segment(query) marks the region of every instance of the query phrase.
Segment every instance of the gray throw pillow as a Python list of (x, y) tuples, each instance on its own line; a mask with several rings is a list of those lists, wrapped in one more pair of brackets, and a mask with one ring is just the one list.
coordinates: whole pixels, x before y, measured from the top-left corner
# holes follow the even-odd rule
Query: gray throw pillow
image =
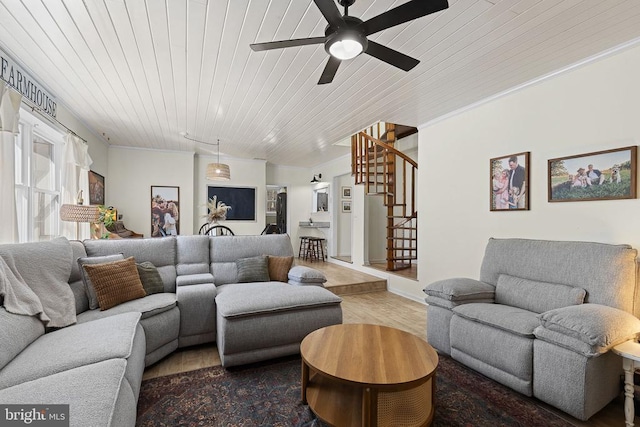
[(478, 302), (482, 301), (491, 302), (494, 297), (495, 289), (492, 285), (473, 279), (461, 277), (456, 277), (433, 282), (423, 289), (428, 296), (454, 302), (461, 301), (467, 301)]
[(326, 277), (323, 272), (306, 266), (295, 266), (289, 270), (288, 274), (288, 278), (294, 282), (305, 283), (323, 283), (327, 281)]
[(164, 285), (161, 277), (155, 265), (148, 261), (140, 263), (136, 263), (137, 270), (144, 289), (147, 295), (164, 292)]
[(254, 257), (244, 258), (236, 260), (237, 274), (237, 283), (260, 282), (265, 282), (270, 281), (268, 269), (268, 257), (264, 255)]
[(90, 309), (98, 309), (99, 305), (96, 293), (93, 285), (89, 277), (89, 276), (83, 268), (83, 264), (99, 264), (121, 260), (124, 260), (124, 255), (120, 253), (111, 255), (92, 257), (82, 257), (77, 260), (80, 271), (82, 273), (82, 277), (85, 287)]

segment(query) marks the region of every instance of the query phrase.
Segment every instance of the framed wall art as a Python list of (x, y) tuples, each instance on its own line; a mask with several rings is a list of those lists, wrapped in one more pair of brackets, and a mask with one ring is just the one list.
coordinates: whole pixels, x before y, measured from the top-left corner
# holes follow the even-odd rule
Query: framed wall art
[(548, 202), (557, 202), (590, 201), (599, 200), (630, 199), (636, 198), (636, 171), (637, 145), (622, 148), (576, 155), (548, 160)]
[(518, 153), (490, 159), (490, 211), (504, 211), (529, 210), (529, 152)]
[(342, 199), (351, 199), (351, 187), (349, 186), (343, 186), (341, 187), (342, 195)]
[(151, 186), (151, 237), (161, 237), (175, 235), (179, 235), (180, 223), (180, 214), (179, 187), (175, 186)]
[(249, 221), (256, 221), (256, 187), (240, 187), (218, 186), (207, 186), (207, 200), (211, 199), (216, 196), (218, 202), (224, 202), (226, 206), (231, 206), (231, 209), (227, 211), (226, 220)]
[(89, 189), (89, 205), (105, 205), (105, 180), (103, 176), (93, 171), (88, 171)]
[(342, 212), (345, 213), (351, 213), (351, 201), (342, 201)]

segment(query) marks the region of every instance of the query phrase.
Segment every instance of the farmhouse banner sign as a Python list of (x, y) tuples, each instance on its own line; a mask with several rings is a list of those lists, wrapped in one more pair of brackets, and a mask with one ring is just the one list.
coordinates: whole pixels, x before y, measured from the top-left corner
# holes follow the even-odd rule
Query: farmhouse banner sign
[(4, 81), (10, 86), (14, 88), (38, 108), (55, 119), (57, 106), (55, 99), (34, 80), (18, 65), (0, 49), (0, 79)]

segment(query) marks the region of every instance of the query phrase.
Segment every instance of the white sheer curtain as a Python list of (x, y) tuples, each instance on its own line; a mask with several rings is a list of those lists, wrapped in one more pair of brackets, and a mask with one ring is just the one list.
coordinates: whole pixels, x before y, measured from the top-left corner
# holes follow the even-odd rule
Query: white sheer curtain
[[(61, 187), (61, 204), (76, 204), (79, 191), (82, 190), (82, 197), (86, 200), (84, 204), (88, 204), (89, 192), (88, 174), (92, 160), (88, 153), (88, 145), (80, 138), (70, 133), (65, 136), (65, 147), (63, 163)], [(80, 223), (79, 232), (76, 238), (76, 223), (65, 221), (61, 221), (61, 234), (70, 239), (77, 239), (81, 240), (90, 238), (90, 225), (87, 223)]]
[(0, 89), (0, 217), (2, 221), (0, 228), (0, 243), (13, 243), (18, 242), (18, 230), (15, 185), (15, 134), (18, 133), (19, 113), (22, 95), (5, 84)]

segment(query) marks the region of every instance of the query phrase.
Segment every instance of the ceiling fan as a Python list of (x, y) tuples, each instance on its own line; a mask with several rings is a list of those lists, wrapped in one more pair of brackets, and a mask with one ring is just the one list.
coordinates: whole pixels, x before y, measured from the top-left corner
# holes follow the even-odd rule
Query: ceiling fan
[(408, 72), (420, 62), (411, 57), (367, 39), (367, 36), (398, 25), (448, 8), (448, 0), (412, 0), (400, 5), (366, 21), (348, 15), (348, 9), (356, 0), (338, 0), (339, 4), (345, 8), (342, 16), (333, 0), (313, 0), (328, 23), (325, 29), (325, 36), (251, 44), (250, 47), (255, 51), (267, 50), (324, 43), (325, 49), (330, 56), (318, 83), (323, 84), (331, 83), (342, 60), (352, 59), (363, 52)]

